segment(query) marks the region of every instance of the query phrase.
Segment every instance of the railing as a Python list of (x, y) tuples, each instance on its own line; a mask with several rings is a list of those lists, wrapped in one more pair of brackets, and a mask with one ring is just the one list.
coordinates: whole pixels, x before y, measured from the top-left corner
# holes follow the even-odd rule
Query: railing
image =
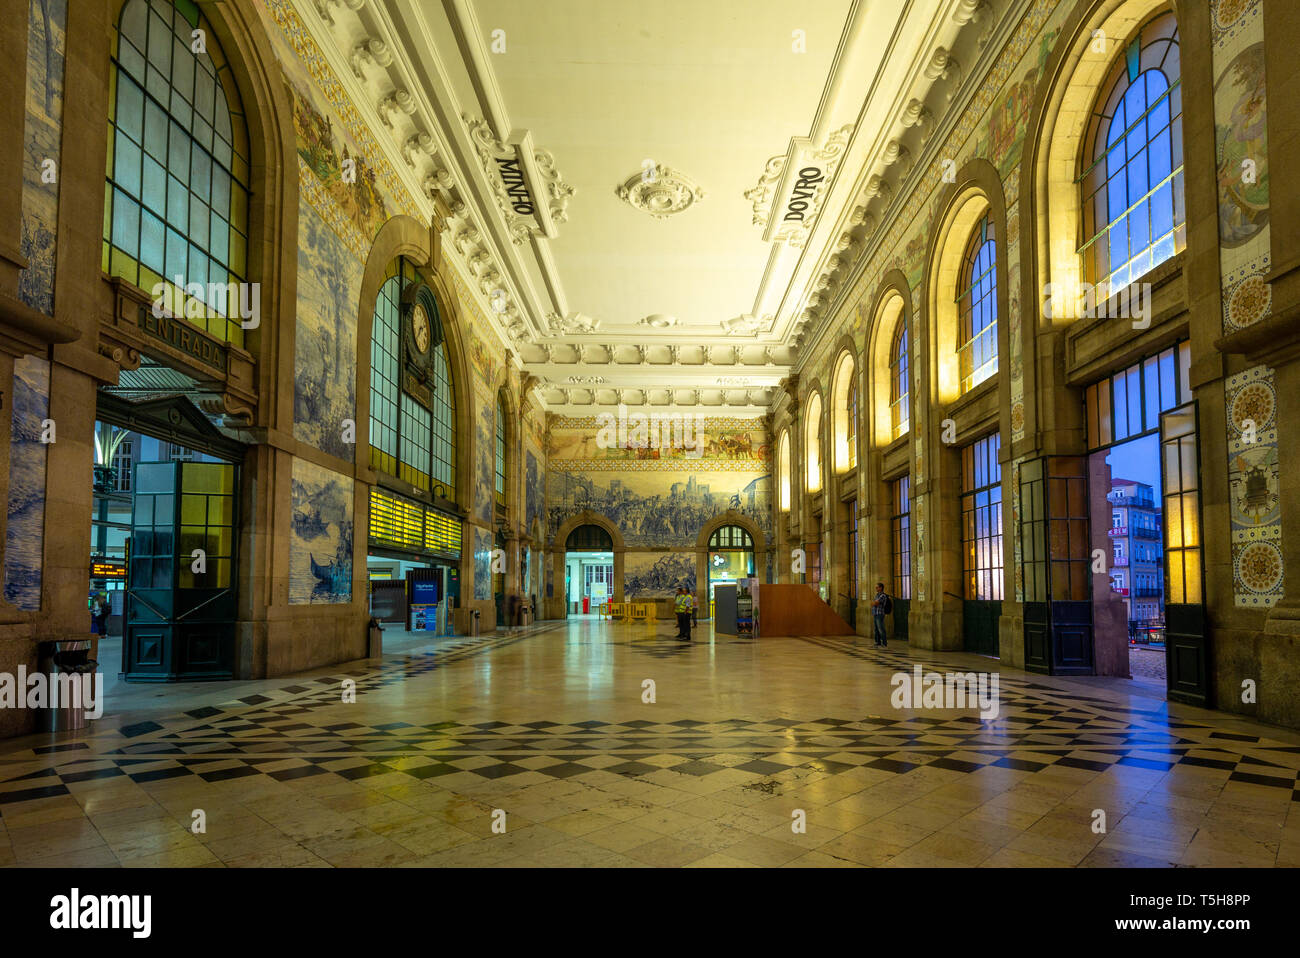
[(840, 616), (847, 620), (850, 625), (856, 625), (856, 615), (857, 599), (856, 595), (851, 595), (847, 593), (838, 593), (839, 597), (845, 601), (844, 604), (847, 612)]
[(1136, 524), (1131, 527), (1127, 525), (1114, 526), (1107, 530), (1110, 537), (1124, 537), (1130, 535), (1142, 538), (1159, 539), (1161, 534), (1159, 527), (1146, 524)]
[(1134, 507), (1154, 509), (1155, 505), (1154, 499), (1148, 496), (1128, 496), (1120, 494), (1112, 494), (1107, 496), (1107, 500), (1114, 505), (1124, 507)]
[(642, 620), (647, 621), (653, 621), (657, 619), (656, 603), (652, 602), (633, 603), (629, 602), (607, 602), (597, 607), (600, 617), (618, 618), (630, 621)]
[(1112, 562), (1111, 563), (1112, 567), (1127, 567), (1129, 564), (1129, 556), (1117, 556), (1112, 558)]

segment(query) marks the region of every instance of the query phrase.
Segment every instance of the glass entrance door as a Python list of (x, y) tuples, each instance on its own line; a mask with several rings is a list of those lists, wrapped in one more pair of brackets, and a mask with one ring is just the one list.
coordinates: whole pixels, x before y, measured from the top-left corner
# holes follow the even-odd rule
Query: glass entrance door
[(962, 449), (962, 510), (964, 583), (963, 634), (965, 651), (996, 657), (1000, 655), (999, 625), (1003, 595), (1003, 563), (1000, 434), (994, 433)]
[(136, 464), (129, 550), (124, 660), (125, 678), (129, 681), (162, 681), (233, 678), (235, 620), (236, 616), (235, 551), (237, 468), (233, 463), (172, 461)]
[(1090, 562), (1089, 523), (1087, 492), (1087, 458), (1083, 456), (1054, 456), (1027, 461), (1020, 468), (1019, 496), (1024, 602), (1025, 669), (1052, 674), (1092, 674), (1094, 670), (1089, 572)]
[(1209, 672), (1210, 652), (1204, 600), (1196, 403), (1194, 401), (1161, 415), (1160, 426), (1166, 574), (1165, 609), (1167, 660), (1166, 682), (1168, 699), (1204, 707), (1213, 707)]
[(713, 616), (714, 588), (720, 584), (733, 584), (743, 579), (753, 578), (755, 571), (754, 542), (748, 531), (738, 526), (723, 526), (713, 532), (709, 538), (707, 560), (709, 618)]
[(893, 581), (894, 635), (896, 639), (907, 640), (909, 633), (908, 627), (911, 590), (911, 527), (910, 504), (910, 476), (906, 475), (890, 483), (893, 506), (891, 521), (891, 542)]
[(847, 588), (848, 608), (848, 621), (850, 626), (856, 627), (858, 596), (859, 554), (858, 517), (857, 498), (847, 500), (845, 505), (848, 526), (846, 543), (848, 574)]

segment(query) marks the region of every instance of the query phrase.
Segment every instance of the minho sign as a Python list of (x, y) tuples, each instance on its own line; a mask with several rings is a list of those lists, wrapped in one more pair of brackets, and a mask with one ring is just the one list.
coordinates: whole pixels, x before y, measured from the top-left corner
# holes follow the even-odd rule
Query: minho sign
[(186, 322), (166, 316), (155, 316), (153, 311), (142, 306), (138, 315), (138, 327), (142, 333), (179, 351), (198, 362), (223, 374), (227, 372), (227, 353), (224, 345)]
[(532, 215), (535, 211), (533, 201), (517, 158), (496, 158), (501, 179), (514, 212), (521, 215)]

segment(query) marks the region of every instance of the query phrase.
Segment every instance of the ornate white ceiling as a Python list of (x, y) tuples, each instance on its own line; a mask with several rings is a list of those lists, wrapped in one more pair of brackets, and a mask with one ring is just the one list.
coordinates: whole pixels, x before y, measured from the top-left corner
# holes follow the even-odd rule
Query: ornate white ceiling
[(413, 193), (429, 204), (441, 192), (453, 214), (447, 243), (520, 363), (539, 380), (541, 398), (556, 412), (589, 413), (593, 404), (699, 405), (741, 415), (762, 413), (872, 236), (877, 220), (954, 102), (968, 67), (1002, 21), (994, 7), (1019, 0), (665, 0), (294, 0), (361, 112), (372, 124)]

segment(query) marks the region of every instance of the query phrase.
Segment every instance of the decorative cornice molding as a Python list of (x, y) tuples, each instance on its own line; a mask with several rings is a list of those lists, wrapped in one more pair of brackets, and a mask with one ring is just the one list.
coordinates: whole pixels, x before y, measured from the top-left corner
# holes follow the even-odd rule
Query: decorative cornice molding
[(550, 312), (546, 318), (550, 331), (554, 334), (563, 335), (596, 333), (600, 325), (600, 320), (591, 318), (580, 313), (573, 313), (566, 317), (561, 317), (558, 313)]
[[(567, 222), (567, 206), (575, 191), (573, 187), (563, 181), (552, 152), (532, 146), (529, 134), (525, 131), (512, 135), (510, 143), (504, 143), (495, 136), (488, 120), (464, 112), (461, 117), (467, 128), (481, 167), (492, 189), (495, 202), (505, 222), (513, 244), (520, 247), (533, 238), (548, 234), (547, 225)], [(518, 198), (512, 196), (502, 176), (501, 162), (514, 162), (522, 182), (526, 182), (533, 212), (521, 213), (518, 209)], [(545, 214), (536, 209), (537, 204), (546, 204)]]
[(364, 80), (366, 76), (363, 65), (368, 63), (379, 69), (385, 69), (393, 63), (393, 55), (387, 44), (383, 40), (368, 37), (358, 42), (354, 47), (350, 61), (354, 73), (357, 78)]
[(743, 194), (752, 204), (753, 224), (767, 227), (763, 239), (772, 242), (785, 242), (795, 248), (802, 248), (816, 220), (854, 130), (853, 124), (847, 124), (831, 133), (820, 147), (814, 148), (810, 140), (800, 137), (792, 138), (787, 153), (769, 158), (756, 185)]
[[(1021, 28), (1026, 18), (1046, 19), (1051, 8), (1034, 8), (1034, 0), (1009, 0), (1003, 16), (988, 16), (986, 30), (974, 38), (966, 25), (957, 39), (972, 49), (978, 48), (971, 73), (964, 75), (951, 52), (952, 47), (938, 46), (922, 72), (934, 91), (942, 79), (945, 105), (931, 126), (920, 128), (925, 137), (919, 142), (918, 155), (907, 177), (900, 177), (896, 192), (880, 173), (870, 175), (863, 193), (865, 202), (854, 208), (849, 223), (860, 221), (864, 243), (855, 263), (844, 272), (837, 296), (828, 299), (815, 324), (804, 329), (809, 336), (816, 330), (814, 341), (820, 341), (827, 331), (827, 324), (841, 312), (843, 295), (855, 288), (861, 276), (900, 226), (898, 204), (914, 202), (920, 194), (930, 195), (922, 182), (908, 181), (933, 177), (939, 154), (953, 140), (962, 124), (977, 122), (984, 114), (971, 114), (971, 107), (981, 93), (996, 97), (998, 90), (984, 90), (979, 83), (968, 82), (972, 77), (987, 78), (1005, 56), (1017, 62), (1036, 33)], [(978, 24), (986, 18), (983, 12), (962, 19), (958, 10), (952, 18), (961, 25)], [(801, 370), (813, 353), (802, 349), (795, 365)], [(876, 227), (881, 224), (888, 224), (890, 236)], [(917, 96), (923, 104), (927, 94)], [(969, 7), (967, 0), (962, 0), (962, 8)]]
[[(991, 16), (987, 0), (959, 0), (951, 16), (960, 28), (954, 39), (939, 41), (918, 74), (897, 119), (898, 132), (891, 136), (883, 131), (875, 161), (864, 166), (865, 185), (859, 202), (843, 220), (840, 242), (849, 234), (862, 241), (849, 256), (833, 254), (828, 246), (808, 308), (793, 325), (799, 347), (821, 340), (826, 324), (839, 314), (844, 293), (851, 288), (884, 238), (876, 233), (878, 224), (892, 222), (888, 212), (915, 191), (914, 176), (928, 175), (936, 155), (967, 110), (976, 85), (969, 83), (952, 51), (957, 47), (974, 52), (975, 75), (987, 76), (1029, 8), (1030, 0), (1012, 0), (1007, 18)], [(937, 120), (925, 104), (928, 97), (942, 94), (944, 105)], [(983, 34), (976, 38), (968, 25), (988, 22)], [(903, 140), (910, 134), (915, 150), (914, 155)], [(984, 49), (995, 33), (999, 39), (992, 49)], [(796, 362), (800, 369), (808, 357), (806, 352)]]
[(728, 336), (740, 335), (749, 336), (766, 329), (770, 329), (774, 318), (770, 315), (760, 318), (747, 313), (731, 319), (723, 320), (719, 323), (724, 331)]
[(360, 11), (365, 6), (366, 0), (315, 0), (315, 7), (322, 20), (327, 24), (334, 25), (335, 21), (330, 9), (332, 7), (343, 6), (354, 12)]
[(950, 102), (961, 85), (964, 78), (961, 69), (960, 65), (947, 48), (939, 46), (933, 52), (925, 70), (925, 77), (932, 81), (942, 79), (949, 82), (945, 92), (945, 99)]
[[(466, 247), (462, 229), (451, 223), (455, 255), (448, 260), (470, 279), (476, 275), (462, 257), (481, 248), (492, 255), (463, 201), (454, 194), (463, 175), (425, 98), (385, 8), (360, 0), (317, 0), (313, 4), (296, 4), (288, 0), (263, 0), (286, 45), (300, 57), (318, 91), (375, 168), (383, 188), (400, 211), (421, 220), (431, 220), (439, 194), (449, 193), (448, 212), (474, 232), (475, 247)], [(514, 307), (513, 316), (520, 316), (512, 291), (503, 287), (500, 268), (494, 270), (495, 283), (461, 284), (467, 294), (476, 284), (486, 300), (495, 289), (502, 289)], [(511, 332), (496, 310), (482, 310), (492, 337), (506, 343)], [(354, 55), (367, 67), (358, 77)], [(338, 229), (338, 217), (326, 217)], [(341, 15), (345, 9), (356, 16)]]

